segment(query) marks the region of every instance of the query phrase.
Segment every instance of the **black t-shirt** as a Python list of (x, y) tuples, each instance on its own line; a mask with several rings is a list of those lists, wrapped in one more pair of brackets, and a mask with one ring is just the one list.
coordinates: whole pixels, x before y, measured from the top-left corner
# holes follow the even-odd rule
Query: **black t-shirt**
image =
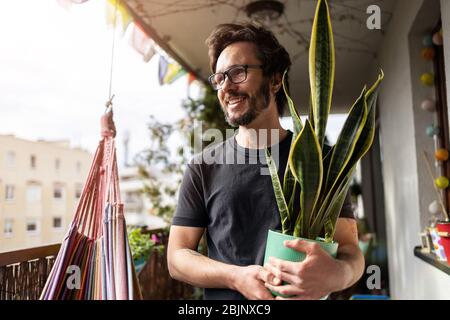
[[(172, 224), (178, 226), (205, 227), (208, 247), (208, 256), (212, 259), (226, 263), (242, 266), (263, 264), (268, 229), (281, 229), (281, 222), (271, 180), (266, 163), (264, 149), (247, 149), (238, 145), (234, 136), (224, 142), (206, 149), (200, 154), (194, 157), (188, 165), (180, 188), (177, 208)], [(292, 132), (288, 130), (288, 135), (278, 144), (271, 147), (271, 152), (275, 162), (278, 166), (278, 172), (281, 182), (283, 179), (292, 138)], [(227, 289), (205, 288), (204, 299), (245, 299), (239, 292)], [(339, 217), (355, 217), (348, 196)], [(277, 161), (277, 151), (279, 156)]]

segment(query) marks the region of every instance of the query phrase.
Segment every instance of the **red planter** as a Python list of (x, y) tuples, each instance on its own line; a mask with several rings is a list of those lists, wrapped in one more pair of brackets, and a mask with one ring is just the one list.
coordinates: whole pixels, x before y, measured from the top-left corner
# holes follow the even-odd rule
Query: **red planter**
[(448, 235), (446, 236), (440, 235), (441, 241), (441, 243), (444, 248), (445, 253), (447, 258), (447, 263), (450, 264), (450, 221), (441, 221), (436, 224), (436, 227), (439, 233), (443, 233)]

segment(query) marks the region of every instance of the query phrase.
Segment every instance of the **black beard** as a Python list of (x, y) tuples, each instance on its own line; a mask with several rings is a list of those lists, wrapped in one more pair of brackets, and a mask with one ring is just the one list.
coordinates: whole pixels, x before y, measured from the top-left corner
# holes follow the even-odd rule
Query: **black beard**
[[(270, 97), (270, 82), (265, 79), (264, 80), (255, 96), (251, 97), (246, 96), (248, 100), (249, 110), (241, 116), (235, 119), (231, 120), (225, 107), (222, 104), (222, 109), (225, 115), (225, 119), (229, 125), (235, 127), (248, 125), (258, 117), (261, 113), (261, 112), (269, 107)], [(229, 94), (238, 96), (243, 95), (238, 92), (233, 92), (233, 91)]]

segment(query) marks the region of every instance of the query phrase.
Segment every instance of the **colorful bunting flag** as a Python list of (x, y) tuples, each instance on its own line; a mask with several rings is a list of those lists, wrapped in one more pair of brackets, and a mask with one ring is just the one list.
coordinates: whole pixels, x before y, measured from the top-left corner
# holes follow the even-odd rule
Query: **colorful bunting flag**
[(160, 85), (168, 84), (172, 84), (174, 82), (186, 73), (186, 72), (182, 67), (181, 65), (174, 61), (170, 62), (162, 55), (160, 56), (159, 65), (159, 81)]
[(159, 67), (158, 76), (159, 84), (162, 86), (164, 83), (164, 79), (168, 69), (168, 64), (169, 64), (167, 60), (164, 56), (160, 55), (159, 62)]
[(106, 0), (106, 22), (108, 26), (114, 26), (115, 14), (117, 9), (117, 16), (116, 25), (121, 23), (122, 27), (122, 34), (125, 33), (128, 26), (133, 20), (128, 10), (121, 0)]
[(156, 44), (143, 30), (140, 26), (134, 23), (132, 32), (131, 36), (129, 40), (130, 45), (138, 52), (142, 55), (145, 62), (149, 62), (152, 58), (157, 52)]
[(186, 71), (179, 64), (175, 62), (171, 62), (168, 66), (166, 76), (165, 74), (164, 81), (163, 79), (164, 84), (171, 84), (181, 77), (182, 76), (186, 74)]
[(193, 73), (189, 73), (188, 76), (188, 86), (190, 86), (196, 79), (195, 75)]

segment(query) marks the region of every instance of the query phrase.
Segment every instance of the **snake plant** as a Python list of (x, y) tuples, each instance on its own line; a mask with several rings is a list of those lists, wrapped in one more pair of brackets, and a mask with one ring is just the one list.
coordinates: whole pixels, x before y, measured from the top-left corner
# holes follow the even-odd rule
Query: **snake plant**
[[(331, 107), (335, 66), (335, 54), (331, 22), (327, 0), (318, 0), (312, 30), (309, 52), (309, 69), (311, 93), (311, 101), (308, 119), (303, 124), (285, 85), (286, 70), (283, 76), (283, 87), (288, 103), (289, 110), (293, 121), (293, 137), (283, 182), (279, 179), (276, 166), (267, 148), (266, 157), (282, 224), (282, 233), (309, 239), (324, 238), (326, 242), (331, 242), (334, 236), (336, 223), (348, 191), (349, 185), (357, 163), (371, 147), (375, 132), (375, 116), (378, 87), (384, 76), (381, 70), (376, 82), (367, 90), (366, 86), (351, 108), (335, 145), (328, 150), (324, 143), (327, 122)], [(300, 191), (299, 210), (294, 213), (294, 205), (296, 190)]]

